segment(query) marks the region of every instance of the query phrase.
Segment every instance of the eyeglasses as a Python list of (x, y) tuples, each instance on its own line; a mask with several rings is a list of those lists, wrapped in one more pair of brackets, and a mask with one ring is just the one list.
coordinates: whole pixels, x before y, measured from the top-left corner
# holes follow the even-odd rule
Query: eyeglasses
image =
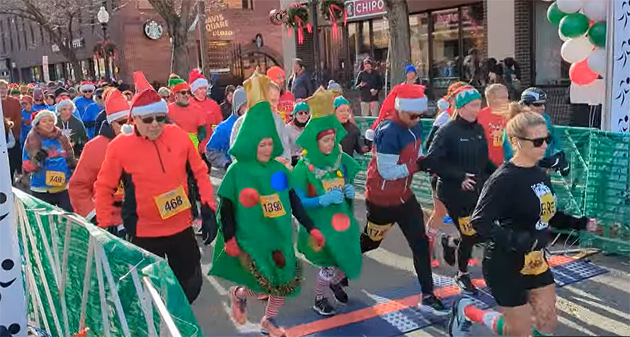
[(532, 142), (534, 147), (541, 147), (545, 142), (548, 146), (550, 144), (551, 140), (551, 136), (547, 136), (547, 137), (532, 139), (524, 138), (520, 138), (518, 139), (530, 141)]
[(149, 117), (145, 117), (141, 118), (141, 121), (146, 124), (152, 124), (154, 120), (155, 121), (160, 124), (163, 123), (165, 123), (166, 119), (166, 116), (151, 116)]
[(190, 91), (180, 91), (177, 93), (184, 95), (192, 95), (192, 92)]
[(409, 118), (412, 120), (416, 120), (420, 118), (421, 118), (422, 115), (420, 114), (409, 114)]
[(535, 107), (541, 107), (545, 105), (545, 103), (532, 103), (531, 105)]
[(91, 90), (87, 90), (83, 91), (83, 93), (93, 93), (93, 91)]

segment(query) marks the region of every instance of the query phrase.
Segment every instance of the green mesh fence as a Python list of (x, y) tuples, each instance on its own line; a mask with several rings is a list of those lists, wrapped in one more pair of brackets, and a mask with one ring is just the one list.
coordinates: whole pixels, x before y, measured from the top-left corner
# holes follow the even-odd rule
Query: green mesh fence
[(18, 239), (23, 251), (29, 311), (28, 312), (29, 323), (46, 331), (52, 336), (71, 336), (87, 326), (90, 330), (87, 336), (170, 336), (167, 321), (160, 316), (148, 291), (149, 283), (155, 288), (181, 336), (202, 336), (201, 331), (183, 292), (169, 266), (164, 260), (95, 227), (82, 218), (66, 213), (15, 189), (15, 205), (18, 221)]
[[(575, 215), (597, 218), (603, 225), (601, 231), (596, 234), (582, 233), (580, 242), (582, 246), (595, 247), (611, 253), (630, 255), (630, 135), (602, 131), (584, 128), (555, 127), (571, 166), (570, 174), (565, 178), (555, 173), (551, 177), (557, 197), (559, 209)], [(415, 174), (412, 187), (424, 208), (432, 207), (431, 191), (428, 174)], [(356, 117), (356, 121), (362, 133), (371, 126), (375, 118), (363, 117)], [(433, 119), (422, 119), (423, 139), (428, 135), (433, 123)], [(356, 156), (357, 160), (366, 168), (372, 155)], [(363, 185), (365, 177), (363, 171), (357, 184)]]

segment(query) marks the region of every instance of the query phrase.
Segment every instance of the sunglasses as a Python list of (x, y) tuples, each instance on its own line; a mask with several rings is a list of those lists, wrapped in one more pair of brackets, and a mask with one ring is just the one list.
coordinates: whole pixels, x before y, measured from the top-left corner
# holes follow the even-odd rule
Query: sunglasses
[(141, 121), (146, 124), (152, 124), (154, 120), (155, 121), (158, 123), (165, 123), (166, 119), (166, 116), (151, 116), (149, 117), (145, 117), (141, 118)]
[(300, 115), (307, 115), (310, 113), (307, 111), (299, 111), (295, 114)]
[(93, 93), (93, 91), (91, 90), (85, 90), (87, 91), (83, 91), (83, 93)]
[(422, 115), (420, 114), (409, 114), (410, 121), (411, 120), (415, 120), (420, 119)]
[(524, 138), (520, 138), (520, 139), (532, 142), (534, 147), (540, 147), (544, 144), (542, 143), (550, 144), (551, 140), (551, 136), (547, 136), (547, 137), (532, 139)]
[(121, 120), (118, 120), (112, 121), (112, 124), (123, 125), (125, 124), (127, 120), (125, 119)]
[(184, 95), (192, 95), (192, 92), (190, 91), (180, 91), (177, 93)]
[(541, 107), (545, 105), (545, 103), (532, 103), (531, 105), (535, 107)]

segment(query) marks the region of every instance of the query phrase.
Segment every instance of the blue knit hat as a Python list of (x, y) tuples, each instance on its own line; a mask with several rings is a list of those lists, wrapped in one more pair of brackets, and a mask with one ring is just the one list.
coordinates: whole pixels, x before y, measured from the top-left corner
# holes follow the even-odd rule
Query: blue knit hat
[(342, 96), (338, 96), (340, 97), (335, 98), (334, 103), (334, 109), (336, 110), (339, 106), (344, 105), (350, 105), (350, 103), (347, 99)]
[(413, 72), (417, 74), (416, 68), (412, 65), (408, 65), (405, 69), (405, 75), (409, 73), (409, 72)]

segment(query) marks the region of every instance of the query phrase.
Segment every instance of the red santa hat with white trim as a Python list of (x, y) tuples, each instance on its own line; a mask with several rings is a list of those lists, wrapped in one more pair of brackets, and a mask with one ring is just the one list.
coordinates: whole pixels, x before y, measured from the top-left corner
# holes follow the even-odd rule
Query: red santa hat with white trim
[(81, 81), (80, 90), (81, 92), (88, 91), (94, 91), (95, 89), (95, 84), (91, 82), (87, 81), (83, 81), (82, 83)]
[(112, 122), (124, 117), (128, 117), (130, 108), (128, 103), (126, 99), (119, 90), (112, 90), (109, 94), (105, 102), (105, 108), (107, 121), (111, 124)]
[(190, 85), (191, 89), (193, 93), (198, 89), (202, 87), (206, 87), (210, 86), (208, 81), (202, 74), (198, 69), (194, 69), (190, 72), (189, 76), (189, 80), (188, 82)]
[[(136, 117), (162, 113), (167, 114), (168, 112), (168, 108), (167, 104), (152, 87), (150, 87), (136, 93), (132, 100), (128, 115), (128, 123), (122, 126), (121, 131), (124, 135), (129, 135), (133, 133), (133, 127), (131, 124), (132, 117)], [(138, 72), (134, 73), (134, 80), (140, 80), (141, 83), (135, 83), (136, 87), (146, 80), (142, 72)]]
[(374, 131), (380, 122), (388, 118), (397, 111), (408, 113), (423, 113), (427, 111), (428, 101), (425, 92), (425, 86), (421, 85), (404, 83), (399, 85), (394, 86), (382, 104), (377, 120), (373, 123), (372, 127), (365, 132), (365, 138), (371, 141), (374, 141)]

